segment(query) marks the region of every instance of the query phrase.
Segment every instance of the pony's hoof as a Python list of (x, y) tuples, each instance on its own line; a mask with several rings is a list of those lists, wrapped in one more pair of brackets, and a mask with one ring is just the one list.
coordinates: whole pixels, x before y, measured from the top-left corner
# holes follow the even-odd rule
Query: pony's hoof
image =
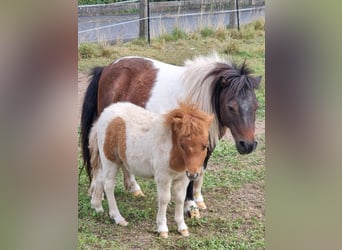
[(182, 229), (184, 230), (179, 230), (179, 232), (182, 236), (186, 237), (189, 236), (189, 232), (188, 229)]
[(99, 208), (95, 208), (96, 213), (103, 213), (104, 211), (105, 210), (101, 207)]
[(198, 202), (196, 202), (197, 205), (200, 210), (206, 210), (207, 208), (206, 204), (202, 201)]
[(117, 224), (121, 226), (127, 226), (128, 224), (128, 222), (124, 220), (117, 223)]
[(159, 234), (161, 238), (166, 238), (164, 239), (168, 238), (168, 232), (160, 232), (160, 234)]
[(192, 210), (188, 211), (188, 217), (191, 218), (199, 219), (200, 217), (200, 213), (198, 208), (194, 208), (196, 209), (190, 209)]
[(133, 194), (134, 197), (145, 197), (144, 193), (140, 190), (136, 191), (134, 191)]

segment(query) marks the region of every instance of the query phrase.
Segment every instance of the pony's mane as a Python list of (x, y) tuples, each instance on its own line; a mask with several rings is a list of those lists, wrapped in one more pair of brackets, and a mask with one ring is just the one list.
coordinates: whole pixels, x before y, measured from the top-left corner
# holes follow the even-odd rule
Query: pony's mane
[(179, 132), (184, 135), (192, 134), (197, 135), (202, 133), (203, 128), (202, 124), (205, 123), (209, 125), (210, 119), (211, 121), (211, 116), (204, 112), (199, 109), (197, 105), (191, 103), (179, 102), (179, 108), (175, 109), (164, 115), (165, 119), (164, 125), (171, 128), (177, 119), (181, 120), (182, 126)]
[(215, 114), (209, 133), (210, 147), (214, 148), (217, 144), (225, 129), (220, 125), (218, 115), (219, 110), (216, 110), (217, 106), (214, 100), (218, 95), (218, 91), (223, 89), (218, 89), (218, 85), (222, 85), (221, 79), (226, 79), (226, 85), (230, 90), (232, 94), (243, 94), (247, 88), (251, 89), (256, 87), (249, 75), (251, 72), (248, 68), (245, 62), (240, 66), (235, 65), (230, 61), (218, 56), (215, 52), (211, 56), (207, 57), (201, 56), (197, 57), (192, 60), (185, 60), (185, 71), (182, 77), (187, 97), (193, 102), (198, 104), (200, 109), (209, 114)]

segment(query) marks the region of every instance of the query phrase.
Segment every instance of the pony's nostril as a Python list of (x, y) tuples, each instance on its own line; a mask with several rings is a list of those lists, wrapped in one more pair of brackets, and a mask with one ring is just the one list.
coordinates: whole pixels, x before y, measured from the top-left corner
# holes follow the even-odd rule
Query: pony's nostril
[(255, 141), (254, 141), (250, 143), (249, 143), (245, 141), (239, 141), (238, 143), (238, 147), (239, 153), (243, 154), (247, 154), (253, 152), (251, 151), (255, 150), (256, 146), (257, 146), (257, 142)]
[(186, 176), (191, 180), (195, 180), (199, 175), (199, 173), (191, 174), (190, 175), (188, 171), (186, 171)]
[(247, 149), (247, 143), (244, 141), (239, 141), (240, 146), (244, 149)]

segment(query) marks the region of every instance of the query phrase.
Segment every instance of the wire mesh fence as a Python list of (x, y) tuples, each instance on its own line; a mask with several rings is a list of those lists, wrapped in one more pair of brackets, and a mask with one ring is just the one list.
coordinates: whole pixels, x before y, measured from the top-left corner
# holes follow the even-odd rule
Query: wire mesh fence
[[(230, 9), (232, 7), (221, 3), (221, 6), (213, 6), (209, 8), (203, 8), (197, 9), (185, 8), (180, 5), (166, 10), (162, 8), (151, 8), (149, 20), (150, 26), (150, 34), (152, 38), (165, 34), (171, 33), (176, 28), (186, 32), (190, 32), (202, 29), (206, 27), (216, 28), (221, 27), (234, 26), (236, 22), (236, 9)], [(119, 40), (126, 41), (139, 38), (139, 22), (142, 20), (147, 20), (147, 18), (139, 18), (138, 10), (133, 7), (132, 9), (127, 8), (126, 11), (118, 10), (117, 12), (113, 11), (109, 13), (102, 13), (102, 15), (90, 16), (79, 15), (78, 22), (79, 26), (78, 37), (78, 43), (89, 42), (114, 42)], [(265, 14), (265, 4), (257, 6), (243, 6), (239, 10), (239, 19), (241, 25), (255, 20), (264, 18)], [(139, 3), (136, 3), (136, 7), (139, 7)], [(125, 5), (133, 3), (125, 3)], [(91, 8), (87, 6), (86, 8)]]

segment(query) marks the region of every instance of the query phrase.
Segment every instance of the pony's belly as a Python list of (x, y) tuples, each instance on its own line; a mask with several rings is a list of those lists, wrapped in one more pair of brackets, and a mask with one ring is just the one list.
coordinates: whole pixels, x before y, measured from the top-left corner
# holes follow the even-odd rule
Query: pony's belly
[(128, 171), (134, 175), (137, 176), (145, 178), (152, 178), (154, 177), (154, 173), (153, 169), (148, 162), (139, 160), (128, 161)]

